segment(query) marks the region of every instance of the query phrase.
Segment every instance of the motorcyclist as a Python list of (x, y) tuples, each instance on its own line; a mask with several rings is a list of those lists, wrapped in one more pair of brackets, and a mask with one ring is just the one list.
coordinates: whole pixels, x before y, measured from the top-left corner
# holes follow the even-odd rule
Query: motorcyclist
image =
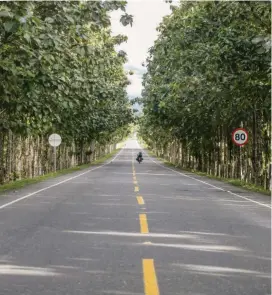
[(136, 161), (137, 160), (138, 162), (140, 158), (144, 159), (143, 158), (141, 150), (137, 155)]

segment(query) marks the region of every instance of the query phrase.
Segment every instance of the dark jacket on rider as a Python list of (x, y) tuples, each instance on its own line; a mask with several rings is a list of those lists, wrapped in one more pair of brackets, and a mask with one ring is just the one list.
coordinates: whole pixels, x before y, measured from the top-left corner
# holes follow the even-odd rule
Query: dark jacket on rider
[(137, 156), (137, 161), (139, 158), (143, 158), (142, 153), (143, 152), (139, 152)]

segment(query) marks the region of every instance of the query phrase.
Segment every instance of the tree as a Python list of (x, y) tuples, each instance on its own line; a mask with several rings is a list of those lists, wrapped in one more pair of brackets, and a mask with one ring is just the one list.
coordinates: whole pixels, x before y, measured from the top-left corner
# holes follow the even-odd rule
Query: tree
[[(129, 82), (123, 67), (126, 60), (126, 54), (117, 53), (113, 47), (127, 40), (126, 36), (119, 35), (111, 37), (109, 12), (119, 8), (125, 12), (120, 21), (126, 24), (132, 24), (132, 17), (125, 13), (126, 1), (96, 1), (70, 2), (46, 1), (44, 2), (3, 2), (0, 7), (0, 130), (4, 137), (11, 132), (15, 135), (24, 137), (41, 137), (48, 136), (52, 131), (60, 133), (65, 142), (75, 142), (81, 146), (95, 140), (106, 142), (112, 140), (116, 134), (126, 133), (126, 127), (133, 119), (133, 115), (127, 95), (126, 88)], [(0, 143), (0, 166), (4, 165), (3, 160), (4, 146)]]
[[(184, 166), (226, 177), (240, 178), (245, 181), (268, 187), (268, 177), (267, 170), (269, 162), (270, 128), (270, 53), (271, 41), (269, 33), (271, 25), (270, 12), (270, 2), (235, 2), (223, 1), (221, 2), (181, 2), (180, 6), (173, 11), (171, 15), (165, 18), (158, 28), (160, 35), (151, 49), (147, 64), (148, 71), (144, 77), (143, 86), (144, 115), (141, 126), (143, 137), (153, 146), (166, 146), (170, 142), (178, 150), (182, 145)], [(242, 125), (249, 130), (250, 140), (247, 146), (243, 148), (243, 153), (231, 143), (230, 136), (233, 129)], [(181, 161), (181, 155), (174, 160)]]

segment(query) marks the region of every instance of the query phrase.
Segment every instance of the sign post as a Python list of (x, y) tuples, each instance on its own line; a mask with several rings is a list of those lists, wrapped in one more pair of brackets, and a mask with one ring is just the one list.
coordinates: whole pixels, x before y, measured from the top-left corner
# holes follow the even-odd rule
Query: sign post
[(235, 145), (239, 146), (239, 157), (240, 175), (241, 179), (243, 179), (242, 159), (242, 146), (246, 144), (248, 141), (248, 132), (243, 128), (236, 128), (232, 133), (232, 140)]
[(49, 143), (54, 149), (54, 172), (56, 172), (56, 147), (60, 145), (61, 143), (61, 136), (57, 134), (51, 134), (49, 137)]

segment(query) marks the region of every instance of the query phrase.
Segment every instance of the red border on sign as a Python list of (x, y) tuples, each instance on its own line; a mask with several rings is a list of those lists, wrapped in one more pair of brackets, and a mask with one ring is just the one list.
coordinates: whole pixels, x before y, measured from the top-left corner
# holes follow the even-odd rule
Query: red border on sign
[[(241, 146), (245, 145), (248, 141), (248, 137), (249, 138), (247, 130), (246, 130), (243, 128), (236, 128), (232, 133), (232, 139), (233, 143), (237, 145), (237, 146)], [(239, 131), (237, 130), (241, 130), (245, 132), (247, 136), (247, 137), (246, 141), (242, 144), (237, 143), (234, 139), (234, 135), (236, 131)]]

